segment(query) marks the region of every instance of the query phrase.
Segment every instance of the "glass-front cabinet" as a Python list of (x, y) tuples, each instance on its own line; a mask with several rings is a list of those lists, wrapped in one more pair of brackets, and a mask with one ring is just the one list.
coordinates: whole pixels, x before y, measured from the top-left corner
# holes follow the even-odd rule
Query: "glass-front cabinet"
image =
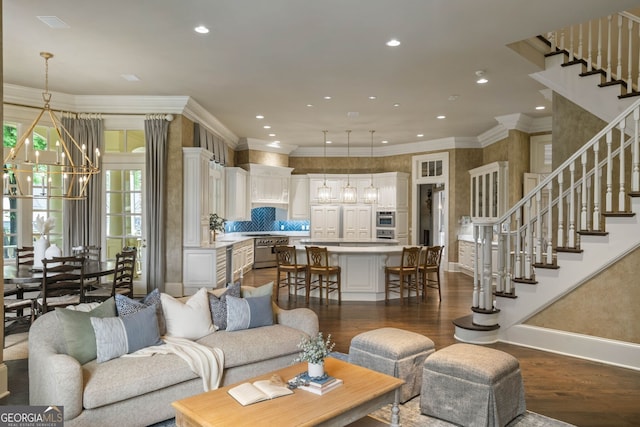
[(498, 161), (470, 170), (470, 186), (471, 190), (470, 201), (470, 211), (472, 219), (495, 219), (499, 217), (504, 213), (508, 203), (508, 162), (504, 161)]

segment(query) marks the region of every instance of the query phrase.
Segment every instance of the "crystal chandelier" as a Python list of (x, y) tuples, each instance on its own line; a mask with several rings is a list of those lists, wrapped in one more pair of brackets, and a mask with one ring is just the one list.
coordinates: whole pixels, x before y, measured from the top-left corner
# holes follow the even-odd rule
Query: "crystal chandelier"
[[(18, 140), (15, 147), (10, 148), (8, 153), (6, 147), (3, 168), (4, 192), (8, 198), (54, 198), (70, 200), (79, 200), (86, 199), (86, 191), (92, 176), (100, 172), (98, 166), (100, 153), (97, 148), (93, 159), (87, 154), (85, 144), (80, 145), (63, 125), (60, 120), (50, 107), (51, 95), (48, 90), (48, 60), (52, 58), (53, 54), (41, 51), (40, 55), (45, 61), (45, 86), (42, 94), (44, 105), (35, 119)], [(34, 129), (44, 117), (48, 117), (55, 130), (55, 150), (38, 150), (30, 144), (29, 138), (33, 133)]]
[(371, 136), (371, 140), (370, 163), (370, 171), (371, 175), (370, 180), (370, 186), (364, 189), (364, 195), (365, 203), (372, 204), (377, 203), (378, 193), (378, 189), (374, 186), (373, 181), (373, 170), (372, 166), (373, 156), (373, 135), (376, 130), (370, 130)]
[(356, 203), (357, 199), (357, 192), (356, 188), (352, 187), (350, 184), (350, 136), (351, 130), (347, 130), (347, 181), (346, 185), (342, 190), (342, 199), (343, 203)]
[(327, 186), (326, 179), (326, 144), (327, 146), (326, 138), (327, 130), (324, 130), (324, 153), (323, 166), (324, 178), (323, 185), (318, 188), (317, 193), (317, 198), (319, 203), (329, 203), (331, 199), (331, 188)]

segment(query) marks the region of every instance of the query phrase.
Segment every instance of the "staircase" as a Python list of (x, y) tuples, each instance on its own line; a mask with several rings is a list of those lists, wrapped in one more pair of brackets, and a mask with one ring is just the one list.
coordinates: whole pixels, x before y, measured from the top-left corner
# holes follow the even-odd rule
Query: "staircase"
[[(555, 32), (539, 38), (547, 47), (545, 70), (531, 76), (607, 122), (604, 128), (496, 221), (474, 224), (476, 251), (472, 313), (454, 321), (456, 339), (465, 342), (484, 344), (502, 341), (571, 355), (640, 370), (640, 345), (527, 325), (525, 321), (598, 274), (640, 246), (640, 110), (638, 62), (640, 56), (639, 21), (633, 16), (622, 14)], [(598, 46), (596, 60), (592, 58), (592, 43)], [(603, 21), (608, 39), (616, 42), (603, 42)], [(586, 55), (582, 55), (584, 40), (590, 45)], [(610, 309), (604, 303), (601, 309)]]

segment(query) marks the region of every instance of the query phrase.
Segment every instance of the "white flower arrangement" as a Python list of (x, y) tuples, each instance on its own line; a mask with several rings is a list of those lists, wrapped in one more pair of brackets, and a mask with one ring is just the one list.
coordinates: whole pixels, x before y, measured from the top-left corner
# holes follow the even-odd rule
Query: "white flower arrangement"
[(331, 334), (329, 334), (325, 340), (321, 331), (314, 337), (306, 338), (305, 336), (298, 345), (301, 350), (300, 355), (295, 360), (295, 362), (304, 362), (304, 361), (315, 364), (322, 364), (324, 360), (334, 348), (335, 343), (331, 341)]
[(55, 226), (55, 217), (50, 217), (46, 219), (42, 215), (37, 215), (36, 219), (34, 223), (36, 230), (42, 235), (48, 234)]

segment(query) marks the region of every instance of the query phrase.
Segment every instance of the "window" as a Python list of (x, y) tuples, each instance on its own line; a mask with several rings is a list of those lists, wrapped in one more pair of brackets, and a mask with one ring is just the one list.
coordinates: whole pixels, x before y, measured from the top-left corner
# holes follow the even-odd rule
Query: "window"
[(443, 172), (442, 164), (442, 160), (428, 160), (430, 161), (425, 161), (421, 163), (421, 177), (433, 177), (442, 176)]

